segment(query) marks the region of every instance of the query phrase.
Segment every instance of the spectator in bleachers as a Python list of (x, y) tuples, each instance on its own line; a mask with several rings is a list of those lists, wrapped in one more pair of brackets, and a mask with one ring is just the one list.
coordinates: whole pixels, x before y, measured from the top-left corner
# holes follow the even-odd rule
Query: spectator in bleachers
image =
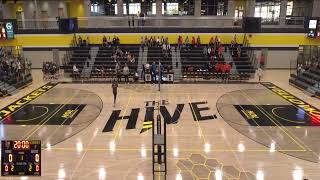
[(214, 41), (213, 37), (211, 37), (209, 42), (209, 46), (213, 47), (212, 46), (214, 45)]
[(201, 46), (200, 37), (199, 35), (198, 35), (196, 43), (196, 46), (199, 47)]
[(239, 60), (241, 56), (241, 48), (239, 44), (236, 50), (237, 52), (237, 56)]
[(86, 46), (89, 46), (90, 44), (90, 40), (88, 35), (86, 38)]
[(183, 43), (183, 39), (182, 36), (179, 35), (178, 40), (178, 48), (180, 49)]
[(212, 48), (210, 46), (207, 48), (207, 52), (208, 56), (212, 56)]
[(110, 37), (110, 35), (107, 40), (107, 43), (108, 47), (111, 47), (112, 45)]
[(107, 44), (107, 40), (106, 36), (103, 36), (102, 43), (103, 46), (106, 46)]
[(160, 46), (165, 43), (165, 40), (163, 36), (162, 35), (161, 39), (160, 43), (161, 42)]
[(75, 63), (73, 66), (73, 74), (74, 78), (76, 78), (80, 77), (79, 69), (75, 66), (77, 65)]
[(158, 36), (156, 40), (156, 46), (159, 47), (160, 45), (160, 37)]
[(223, 46), (221, 44), (218, 49), (218, 57), (221, 58), (223, 57)]
[(303, 67), (301, 63), (298, 63), (297, 68), (297, 75), (301, 75), (300, 74), (302, 70), (302, 66)]
[(115, 71), (116, 77), (118, 82), (121, 82), (121, 68), (119, 63), (117, 62), (115, 66)]
[(206, 60), (208, 56), (208, 47), (206, 46), (204, 46), (203, 50), (203, 54), (205, 58)]
[(236, 35), (235, 34), (231, 42), (231, 46), (232, 48), (237, 47), (238, 43), (237, 45)]
[(189, 49), (189, 40), (188, 35), (185, 39), (185, 40), (184, 44), (187, 49)]
[(123, 68), (123, 72), (125, 83), (129, 83), (129, 75), (130, 73), (129, 68), (127, 64), (126, 62)]
[(82, 37), (80, 35), (78, 38), (78, 46), (80, 46), (80, 48), (83, 44)]
[(156, 65), (154, 61), (151, 67), (152, 83), (153, 81), (153, 84), (156, 80)]
[(216, 47), (219, 47), (220, 45), (220, 39), (217, 35), (215, 38), (215, 42), (214, 43)]
[(258, 79), (260, 83), (261, 80), (263, 75), (263, 71), (260, 66), (257, 71)]
[(193, 35), (191, 42), (191, 46), (193, 49), (196, 45), (196, 41), (194, 36)]
[(144, 49), (145, 43), (144, 37), (142, 36), (141, 35), (140, 41), (140, 45), (142, 49)]

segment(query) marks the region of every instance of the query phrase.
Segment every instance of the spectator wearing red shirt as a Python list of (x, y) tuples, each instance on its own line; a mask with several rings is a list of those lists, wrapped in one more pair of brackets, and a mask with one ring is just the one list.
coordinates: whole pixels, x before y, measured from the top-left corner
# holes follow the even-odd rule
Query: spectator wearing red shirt
[(219, 58), (222, 58), (223, 52), (223, 48), (221, 44), (220, 47), (218, 49), (218, 54)]
[(192, 43), (192, 47), (195, 47), (196, 41), (194, 35), (192, 38), (192, 42), (190, 43)]

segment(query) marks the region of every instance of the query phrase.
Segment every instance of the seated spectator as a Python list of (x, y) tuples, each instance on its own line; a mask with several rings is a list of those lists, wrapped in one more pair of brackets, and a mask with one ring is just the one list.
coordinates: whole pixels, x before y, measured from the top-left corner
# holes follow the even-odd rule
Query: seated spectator
[(188, 48), (189, 48), (189, 40), (188, 35), (185, 39), (184, 45)]
[(206, 59), (208, 55), (208, 50), (207, 46), (204, 46), (203, 50), (203, 54)]
[(135, 57), (133, 53), (131, 57), (130, 63), (135, 63)]
[(76, 78), (80, 76), (79, 70), (76, 66), (76, 64), (74, 64), (73, 67), (73, 74), (74, 78)]

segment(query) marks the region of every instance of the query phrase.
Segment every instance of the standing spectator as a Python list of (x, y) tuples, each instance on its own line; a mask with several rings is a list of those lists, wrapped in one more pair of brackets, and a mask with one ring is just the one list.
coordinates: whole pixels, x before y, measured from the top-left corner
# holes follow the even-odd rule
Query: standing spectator
[(115, 107), (117, 95), (117, 91), (118, 85), (117, 81), (114, 79), (112, 83), (112, 87), (114, 99), (114, 105), (113, 106)]
[(123, 70), (124, 80), (125, 78), (125, 83), (129, 83), (129, 73), (130, 75), (129, 69), (127, 63), (125, 63)]
[(189, 42), (188, 35), (185, 39), (185, 42), (184, 43), (187, 49), (189, 49)]
[(78, 38), (78, 46), (80, 46), (81, 47), (83, 42), (82, 41), (82, 37), (80, 35)]
[(131, 25), (130, 15), (128, 15), (128, 27), (131, 28), (131, 26), (130, 23)]
[(196, 41), (194, 35), (192, 38), (192, 43), (191, 41), (192, 47), (193, 49), (196, 45)]
[(257, 71), (258, 79), (260, 83), (261, 80), (263, 75), (263, 71), (260, 66)]
[(138, 22), (137, 26), (140, 27), (141, 25), (141, 14), (139, 10), (137, 13), (137, 16)]
[(134, 16), (134, 15), (132, 15), (132, 27), (134, 27), (134, 21), (135, 23)]
[(156, 65), (154, 61), (151, 67), (151, 69), (152, 81), (153, 83), (156, 82)]
[(89, 36), (87, 36), (86, 41), (86, 46), (89, 46), (90, 45), (90, 41)]
[(200, 37), (199, 35), (198, 35), (196, 43), (196, 46), (199, 47), (201, 46)]
[(116, 63), (115, 69), (116, 77), (118, 82), (121, 82), (121, 68), (119, 64), (120, 63)]
[(300, 75), (302, 70), (302, 64), (300, 62), (297, 67), (297, 75)]
[[(103, 46), (106, 46), (107, 40), (106, 36), (103, 36), (102, 43)], [(109, 36), (109, 38), (110, 38), (110, 37)]]
[(109, 36), (107, 41), (108, 47), (111, 47), (112, 43), (111, 42), (110, 36)]

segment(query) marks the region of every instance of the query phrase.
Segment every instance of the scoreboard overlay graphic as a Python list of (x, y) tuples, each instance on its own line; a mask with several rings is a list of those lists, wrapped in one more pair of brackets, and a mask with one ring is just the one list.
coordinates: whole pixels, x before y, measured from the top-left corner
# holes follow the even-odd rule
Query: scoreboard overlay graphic
[(41, 176), (41, 141), (35, 140), (28, 141), (26, 140), (14, 140), (10, 141), (1, 141), (1, 176)]

